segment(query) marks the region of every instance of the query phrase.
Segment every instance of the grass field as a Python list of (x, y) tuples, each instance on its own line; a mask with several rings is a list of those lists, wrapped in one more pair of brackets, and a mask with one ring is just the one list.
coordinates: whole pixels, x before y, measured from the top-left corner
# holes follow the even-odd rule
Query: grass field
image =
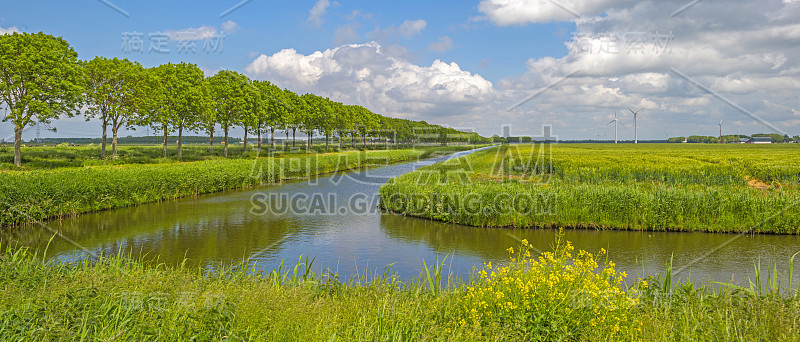
[[(118, 145), (118, 158), (112, 158), (109, 145), (106, 158), (100, 158), (101, 152), (101, 146), (97, 144), (90, 144), (78, 146), (60, 146), (51, 146), (32, 145), (22, 148), (22, 170), (38, 170), (71, 167), (136, 164), (156, 164), (223, 159), (223, 145), (215, 145), (211, 154), (208, 145), (184, 145), (181, 160), (177, 159), (178, 147), (173, 145), (168, 146), (167, 153), (168, 157), (163, 157), (162, 147), (158, 145)], [(229, 145), (229, 159), (252, 159), (259, 155), (255, 144), (249, 144), (246, 152), (241, 144)], [(13, 145), (0, 145), (0, 170), (20, 171), (13, 164)], [(306, 153), (304, 142), (300, 142), (296, 147), (289, 146), (287, 151), (277, 144), (275, 149), (269, 150), (269, 144), (263, 144), (261, 149), (273, 155), (279, 155), (288, 156)], [(324, 144), (316, 144), (312, 152), (323, 153), (340, 152), (338, 145), (331, 145), (327, 151)], [(366, 145), (367, 150), (383, 150), (385, 145), (379, 145)], [(360, 145), (358, 149), (346, 148), (341, 151), (350, 151), (365, 150)], [(402, 145), (400, 149), (409, 149), (415, 147), (408, 145)], [(394, 150), (399, 147), (390, 145)]]
[(314, 274), (313, 262), (303, 257), (295, 267), (258, 275), (243, 268), (230, 267), (211, 274), (179, 266), (148, 266), (121, 256), (69, 265), (48, 260), (25, 249), (8, 249), (0, 258), (0, 283), (5, 293), (0, 299), (0, 339), (48, 341), (80, 340), (223, 341), (266, 340), (289, 341), (686, 341), (797, 341), (800, 334), (800, 300), (796, 292), (779, 285), (760, 284), (747, 288), (721, 287), (718, 291), (696, 287), (691, 283), (672, 284), (669, 268), (664, 275), (625, 281), (626, 274), (616, 271), (604, 251), (574, 251), (570, 243), (557, 240), (552, 251), (533, 256), (525, 242), (510, 250), (508, 261), (500, 265), (487, 265), (466, 282), (447, 280), (442, 260), (425, 265), (418, 279), (401, 282), (390, 270), (347, 280), (330, 273)]
[(777, 233), (800, 233), (800, 207), (794, 207), (800, 200), (800, 146), (794, 144), (776, 145), (705, 145), (651, 144), (629, 145), (589, 144), (529, 144), (501, 146), (435, 165), (396, 178), (381, 188), (382, 207), (408, 215), (476, 226), (551, 227), (572, 227), (614, 229)]
[[(202, 194), (275, 182), (279, 180), (297, 178), (373, 165), (378, 165), (427, 157), (431, 155), (469, 149), (472, 145), (392, 150), (353, 151), (313, 154), (280, 152), (273, 155), (244, 154), (228, 159), (214, 157), (202, 161), (203, 151), (193, 151), (188, 154), (202, 160), (189, 162), (159, 159), (160, 147), (128, 147), (122, 150), (143, 158), (142, 162), (131, 161), (123, 157), (120, 162), (111, 160), (101, 165), (92, 165), (94, 161), (85, 157), (94, 148), (76, 147), (61, 148), (50, 147), (27, 151), (31, 155), (44, 155), (40, 170), (0, 172), (0, 226), (21, 224), (49, 218), (57, 218), (76, 214)], [(72, 158), (67, 156), (75, 156), (74, 161), (66, 164), (85, 163), (83, 167), (53, 167), (53, 161)]]

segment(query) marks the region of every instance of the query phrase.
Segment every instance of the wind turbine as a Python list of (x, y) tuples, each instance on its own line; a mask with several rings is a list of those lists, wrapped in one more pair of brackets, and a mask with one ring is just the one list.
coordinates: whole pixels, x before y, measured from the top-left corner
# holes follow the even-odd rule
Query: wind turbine
[(720, 143), (722, 143), (722, 120), (720, 120), (719, 124), (718, 122), (719, 127), (719, 131)]
[(634, 121), (635, 139), (635, 144), (638, 144), (638, 140), (637, 121), (637, 114), (643, 110), (645, 109), (643, 108), (642, 108), (636, 111), (635, 112), (628, 107), (627, 107), (634, 117)]
[[(618, 124), (623, 124), (618, 120), (617, 116), (617, 112), (615, 110), (615, 115), (614, 119), (610, 122), (607, 124), (609, 125), (612, 123), (616, 124), (615, 125), (615, 144), (618, 143), (618, 133), (617, 135), (618, 129)], [(624, 124), (623, 125), (624, 127)]]

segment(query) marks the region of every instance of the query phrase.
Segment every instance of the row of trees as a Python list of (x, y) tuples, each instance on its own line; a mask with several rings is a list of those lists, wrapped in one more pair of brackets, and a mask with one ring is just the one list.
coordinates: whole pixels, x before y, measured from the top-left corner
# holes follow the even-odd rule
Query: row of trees
[(209, 149), (212, 153), (214, 132), (219, 128), (224, 134), (224, 157), (228, 154), (228, 138), (231, 128), (238, 127), (244, 128), (244, 149), (247, 150), (248, 133), (256, 135), (261, 150), (262, 134), (269, 134), (270, 144), (274, 149), (275, 131), (283, 131), (288, 141), (290, 132), (294, 146), (297, 131), (307, 134), (308, 150), (311, 150), (314, 134), (324, 135), (327, 149), (332, 138), (336, 138), (340, 146), (349, 138), (354, 146), (358, 138), (366, 145), (367, 138), (379, 138), (386, 142), (436, 142), (459, 141), (476, 143), (489, 141), (475, 133), (466, 133), (421, 121), (413, 121), (382, 116), (358, 105), (347, 105), (312, 94), (300, 95), (266, 81), (252, 80), (235, 71), (225, 70), (207, 78), (197, 66), (189, 63), (167, 64), (149, 68), (125, 59), (96, 57), (88, 61), (81, 61), (66, 41), (40, 32), (35, 34), (21, 33), (0, 36), (0, 97), (7, 108), (7, 114), (3, 121), (11, 121), (15, 128), (15, 165), (21, 166), (20, 145), (24, 128), (38, 122), (47, 123), (62, 116), (86, 115), (87, 119), (98, 119), (103, 126), (101, 156), (105, 158), (107, 130), (111, 130), (112, 154), (116, 156), (118, 131), (122, 128), (133, 129), (138, 126), (149, 126), (163, 135), (163, 155), (167, 156), (167, 138), (172, 132), (178, 135), (178, 158), (182, 158), (182, 138), (187, 131), (209, 134)]
[(673, 137), (668, 139), (668, 142), (673, 143), (681, 143), (685, 142), (690, 143), (739, 143), (741, 138), (748, 139), (755, 137), (771, 137), (772, 142), (779, 143), (781, 142), (786, 143), (796, 142), (800, 141), (800, 136), (789, 137), (788, 134), (784, 135), (773, 133), (759, 133), (751, 136), (745, 135), (724, 135), (720, 137), (712, 136), (704, 136), (694, 135), (686, 137)]

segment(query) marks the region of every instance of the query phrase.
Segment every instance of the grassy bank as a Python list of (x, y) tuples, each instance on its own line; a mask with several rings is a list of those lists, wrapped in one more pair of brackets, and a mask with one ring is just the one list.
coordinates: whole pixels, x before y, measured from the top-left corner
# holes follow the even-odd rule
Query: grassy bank
[(309, 270), (315, 267), (304, 259), (293, 269), (260, 275), (233, 268), (211, 274), (179, 267), (147, 267), (119, 256), (94, 262), (68, 265), (47, 261), (25, 250), (8, 250), (0, 259), (0, 283), (5, 293), (0, 299), (0, 340), (159, 340), (164, 341), (189, 340), (372, 341), (599, 341), (661, 341), (688, 340), (743, 341), (747, 340), (796, 341), (800, 335), (800, 299), (790, 291), (781, 291), (780, 284), (743, 289), (728, 286), (716, 291), (689, 283), (671, 284), (669, 270), (662, 276), (624, 282), (625, 274), (616, 271), (603, 251), (575, 252), (569, 243), (560, 242), (549, 252), (534, 256), (524, 243), (510, 250), (510, 259), (502, 265), (485, 265), (470, 282), (442, 281), (442, 264), (425, 266), (418, 280), (401, 282), (390, 271), (347, 281), (332, 274), (318, 275)]
[(800, 207), (794, 207), (800, 200), (800, 152), (795, 145), (758, 146), (746, 145), (599, 145), (540, 144), (502, 146), (434, 165), (396, 178), (381, 188), (382, 207), (403, 214), (475, 226), (551, 227), (572, 227), (613, 229), (775, 233), (794, 234), (800, 232)]
[[(98, 144), (91, 144), (76, 146), (67, 146), (64, 144), (55, 146), (29, 145), (22, 148), (22, 170), (40, 170), (73, 167), (100, 166), (134, 164), (159, 164), (223, 159), (223, 145), (215, 145), (213, 152), (209, 152), (209, 145), (184, 145), (181, 159), (177, 159), (178, 147), (173, 145), (168, 146), (167, 157), (163, 157), (163, 151), (161, 145), (118, 145), (118, 158), (112, 158), (110, 146), (108, 146), (106, 158), (100, 158), (102, 147)], [(249, 144), (246, 152), (241, 144), (230, 144), (228, 150), (228, 159), (252, 159), (259, 155), (255, 144)], [(331, 145), (327, 151), (324, 144), (316, 144), (312, 152), (322, 153), (356, 151), (365, 150), (385, 150), (385, 145), (373, 145), (340, 148), (336, 145)], [(20, 171), (13, 164), (13, 146), (0, 144), (0, 170)], [(295, 146), (288, 145), (285, 151), (282, 146), (278, 145), (268, 153), (280, 156), (289, 156), (306, 153), (306, 145), (302, 142)], [(415, 147), (411, 145), (394, 146), (389, 145), (394, 149), (408, 149)], [(269, 144), (262, 144), (263, 150), (268, 150)]]
[(380, 151), (354, 151), (324, 154), (294, 154), (247, 158), (215, 159), (192, 162), (170, 162), (151, 164), (133, 164), (59, 168), (55, 169), (0, 173), (0, 226), (20, 224), (37, 220), (67, 216), (86, 212), (116, 208), (138, 204), (271, 183), (284, 179), (308, 177), (319, 174), (402, 161), (471, 148), (466, 146)]

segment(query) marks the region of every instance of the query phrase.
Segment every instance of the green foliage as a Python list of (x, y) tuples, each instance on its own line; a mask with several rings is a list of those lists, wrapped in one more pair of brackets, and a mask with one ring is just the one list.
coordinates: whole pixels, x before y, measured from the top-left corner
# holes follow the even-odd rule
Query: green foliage
[(21, 156), (20, 147), (22, 130), (37, 121), (47, 123), (61, 115), (73, 115), (78, 108), (85, 83), (85, 78), (77, 59), (77, 54), (64, 39), (41, 33), (16, 33), (0, 35), (0, 102), (6, 105), (7, 113), (2, 122), (10, 121), (15, 127), (15, 166), (21, 166)]
[(89, 118), (99, 118), (102, 124), (103, 130), (101, 157), (105, 157), (106, 135), (106, 127), (111, 124), (112, 134), (112, 143), (113, 155), (117, 157), (117, 135), (120, 127), (132, 128), (135, 121), (136, 105), (145, 84), (146, 76), (144, 70), (140, 64), (126, 59), (121, 60), (116, 58), (110, 59), (97, 57), (91, 61), (84, 63), (84, 68), (87, 78), (87, 83), (85, 96), (88, 109), (85, 114)]

